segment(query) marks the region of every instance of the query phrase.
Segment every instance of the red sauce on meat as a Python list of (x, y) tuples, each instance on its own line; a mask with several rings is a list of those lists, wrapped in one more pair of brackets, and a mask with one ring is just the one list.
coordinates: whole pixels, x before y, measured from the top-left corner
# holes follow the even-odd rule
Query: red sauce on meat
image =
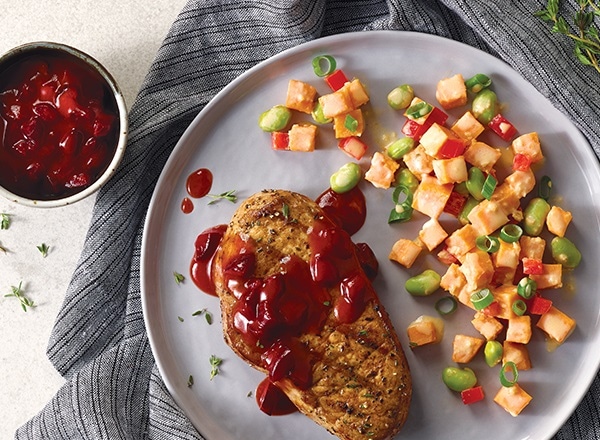
[(330, 189), (326, 190), (316, 199), (316, 203), (325, 211), (328, 216), (350, 235), (354, 235), (363, 225), (366, 219), (366, 201), (364, 195), (358, 186), (349, 191), (344, 193), (337, 193)]

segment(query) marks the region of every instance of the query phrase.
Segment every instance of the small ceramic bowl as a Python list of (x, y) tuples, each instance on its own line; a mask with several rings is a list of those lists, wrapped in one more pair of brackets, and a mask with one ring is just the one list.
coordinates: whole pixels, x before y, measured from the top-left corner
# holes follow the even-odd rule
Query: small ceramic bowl
[(0, 194), (13, 202), (34, 207), (55, 207), (71, 204), (88, 196), (96, 191), (111, 178), (123, 157), (127, 135), (127, 111), (123, 96), (112, 76), (98, 61), (77, 49), (63, 44), (50, 42), (33, 42), (15, 48), (0, 57)]

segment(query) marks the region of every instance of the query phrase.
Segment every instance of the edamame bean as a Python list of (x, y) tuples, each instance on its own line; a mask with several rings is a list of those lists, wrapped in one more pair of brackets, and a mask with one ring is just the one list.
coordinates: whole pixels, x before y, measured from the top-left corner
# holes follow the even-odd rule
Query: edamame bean
[(441, 280), (441, 276), (433, 270), (428, 269), (419, 274), (410, 278), (405, 283), (405, 288), (412, 296), (426, 296), (430, 295), (439, 289)]
[(387, 153), (392, 159), (397, 160), (403, 159), (401, 158), (413, 149), (415, 145), (414, 139), (408, 137), (404, 137), (399, 139), (395, 141), (387, 147)]
[(330, 177), (330, 186), (333, 191), (337, 193), (344, 193), (349, 191), (357, 185), (361, 177), (361, 170), (358, 164), (351, 162), (344, 165)]
[(551, 208), (547, 201), (539, 197), (536, 197), (530, 201), (524, 211), (523, 228), (526, 234), (532, 236), (539, 236), (542, 231), (548, 214)]
[(491, 340), (486, 342), (484, 349), (484, 353), (485, 361), (488, 366), (492, 367), (496, 365), (501, 361), (503, 354), (503, 347), (501, 343), (495, 340)]
[(482, 170), (477, 167), (471, 167), (468, 172), (468, 178), (466, 182), (466, 187), (468, 191), (472, 197), (479, 201), (483, 200), (484, 197), (482, 193), (483, 188), (486, 178)]
[(419, 182), (415, 175), (407, 168), (403, 168), (396, 173), (396, 177), (395, 186), (403, 185), (408, 189), (410, 193), (414, 193), (419, 185)]
[(445, 385), (450, 389), (454, 391), (461, 392), (467, 389), (474, 387), (478, 381), (475, 374), (471, 369), (466, 367), (462, 369), (455, 367), (446, 367), (442, 373), (442, 379)]
[(258, 123), (260, 128), (264, 131), (269, 132), (279, 131), (284, 129), (288, 124), (292, 116), (292, 112), (286, 107), (282, 105), (276, 105), (270, 109), (263, 112), (259, 117)]
[(412, 87), (408, 84), (404, 84), (395, 88), (390, 91), (387, 97), (388, 104), (394, 109), (397, 110), (404, 109), (408, 107), (412, 101), (414, 97), (414, 91)]
[(311, 113), (313, 120), (319, 124), (326, 124), (331, 122), (334, 120), (331, 118), (326, 118), (323, 113), (323, 109), (321, 103), (317, 100), (312, 112)]
[(475, 197), (469, 196), (458, 217), (459, 222), (463, 225), (469, 224), (468, 216), (472, 209), (479, 204), (479, 201), (474, 198)]
[(582, 255), (573, 242), (564, 237), (554, 237), (551, 242), (551, 251), (553, 259), (564, 267), (569, 268), (574, 268), (578, 266), (582, 259)]
[(483, 125), (487, 125), (498, 112), (497, 95), (491, 89), (485, 88), (478, 93), (474, 98), (472, 102), (472, 113)]

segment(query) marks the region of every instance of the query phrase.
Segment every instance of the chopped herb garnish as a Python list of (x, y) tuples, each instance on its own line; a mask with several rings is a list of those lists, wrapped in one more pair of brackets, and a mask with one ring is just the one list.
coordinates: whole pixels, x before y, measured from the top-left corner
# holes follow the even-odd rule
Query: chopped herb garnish
[(49, 247), (49, 246), (44, 243), (40, 244), (42, 245), (37, 246), (37, 248), (40, 252), (44, 258), (48, 255)]
[(175, 271), (173, 273), (175, 280), (176, 284), (178, 284), (178, 285), (184, 282), (185, 278), (185, 276)]
[(17, 298), (20, 302), (22, 308), (26, 313), (28, 307), (35, 307), (34, 301), (26, 297), (22, 289), (22, 282), (20, 282), (18, 287), (11, 286), (11, 293), (4, 296), (7, 297), (13, 297)]
[(5, 230), (9, 228), (10, 226), (10, 215), (5, 213), (1, 213), (0, 216), (0, 229)]
[(187, 383), (188, 388), (191, 388), (193, 386), (194, 382), (194, 380), (192, 375), (189, 375)]
[(235, 194), (236, 190), (231, 190), (217, 195), (209, 194), (207, 196), (213, 199), (207, 204), (211, 205), (217, 203), (219, 200), (224, 199), (234, 203), (237, 201), (237, 197)]
[(283, 204), (282, 209), (282, 213), (287, 222), (288, 218), (289, 220), (289, 206), (287, 204)]
[(0, 247), (0, 252), (7, 253), (6, 247), (5, 249), (1, 244)]
[(206, 321), (209, 325), (212, 325), (213, 321), (213, 316), (206, 308), (195, 311), (196, 312), (192, 313), (192, 316), (199, 316), (203, 314), (204, 314)]
[(247, 397), (252, 397), (253, 393), (253, 391), (249, 391), (246, 396)]
[(368, 331), (364, 329), (362, 331), (361, 329), (358, 333), (359, 336), (366, 336), (368, 333)]
[(184, 322), (184, 318), (183, 318), (180, 316), (178, 316), (178, 320), (181, 322)]
[(323, 305), (328, 307), (329, 305), (330, 307), (331, 302), (329, 301), (325, 301), (324, 300)]
[(198, 316), (206, 312), (208, 310), (205, 308), (203, 309), (197, 310), (196, 312), (192, 313), (192, 316)]
[(209, 362), (211, 366), (210, 379), (211, 380), (217, 375), (219, 374), (219, 368), (223, 361), (222, 359), (214, 355), (210, 355)]
[(210, 325), (212, 325), (213, 321), (212, 315), (211, 313), (207, 311), (205, 314), (205, 318), (207, 323)]

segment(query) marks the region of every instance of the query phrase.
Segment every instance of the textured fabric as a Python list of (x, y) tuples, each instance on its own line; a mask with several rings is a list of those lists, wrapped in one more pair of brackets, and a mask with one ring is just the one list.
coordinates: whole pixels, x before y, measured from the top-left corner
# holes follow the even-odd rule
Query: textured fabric
[[(191, 0), (178, 16), (157, 55), (130, 113), (130, 137), (126, 156), (117, 174), (99, 193), (84, 248), (48, 345), (48, 356), (67, 382), (43, 410), (15, 433), (18, 439), (194, 439), (201, 438), (172, 400), (156, 368), (144, 327), (140, 296), (140, 250), (144, 216), (159, 173), (178, 139), (193, 118), (219, 90), (249, 68), (280, 51), (323, 36), (352, 31), (385, 29), (423, 32), (458, 40), (488, 52), (506, 61), (548, 98), (580, 128), (598, 154), (600, 150), (600, 76), (592, 69), (581, 66), (573, 57), (571, 42), (560, 36), (549, 37), (548, 26), (532, 15), (546, 4), (544, 0), (463, 0)], [(556, 439), (600, 439), (599, 378), (595, 379), (593, 386), (569, 421), (556, 435)], [(575, 0), (561, 2), (564, 8), (575, 9)]]

